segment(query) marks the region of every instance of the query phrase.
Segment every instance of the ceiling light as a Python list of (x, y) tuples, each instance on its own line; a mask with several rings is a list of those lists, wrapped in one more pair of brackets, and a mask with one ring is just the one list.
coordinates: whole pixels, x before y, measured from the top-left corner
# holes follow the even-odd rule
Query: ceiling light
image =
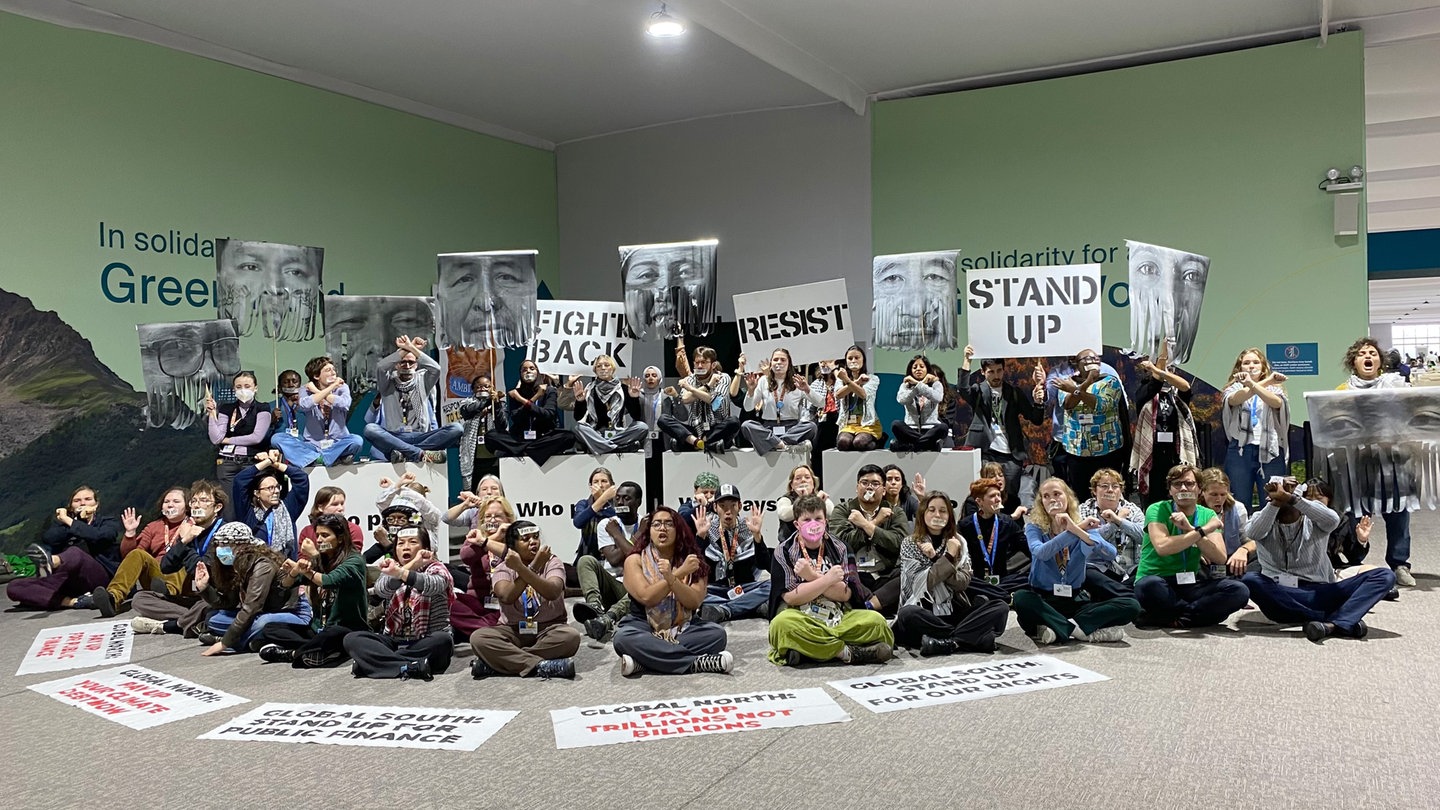
[(650, 17), (645, 30), (648, 35), (658, 38), (671, 38), (685, 34), (686, 28), (682, 22), (668, 14), (666, 5), (662, 3), (660, 11), (653, 13)]

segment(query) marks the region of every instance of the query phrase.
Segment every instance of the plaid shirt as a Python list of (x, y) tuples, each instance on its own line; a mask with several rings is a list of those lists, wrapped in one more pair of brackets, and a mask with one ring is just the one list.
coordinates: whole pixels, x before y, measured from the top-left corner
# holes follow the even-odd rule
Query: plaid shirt
[(1118, 409), (1123, 397), (1123, 391), (1117, 378), (1107, 375), (1085, 389), (1096, 398), (1096, 404), (1092, 405), (1081, 403), (1065, 414), (1062, 444), (1071, 455), (1085, 457), (1102, 456), (1120, 449), (1123, 443), (1122, 427)]

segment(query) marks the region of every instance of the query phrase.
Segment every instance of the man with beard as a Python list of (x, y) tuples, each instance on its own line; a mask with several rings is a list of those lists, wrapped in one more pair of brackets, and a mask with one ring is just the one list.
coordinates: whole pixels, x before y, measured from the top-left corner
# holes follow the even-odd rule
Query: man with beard
[(424, 352), (426, 340), (403, 335), (395, 339), (397, 350), (381, 360), (377, 367), (377, 399), (379, 403), (377, 421), (367, 424), (363, 435), (380, 458), (388, 458), (392, 463), (413, 462), (445, 463), (444, 449), (458, 445), (463, 435), (463, 426), (455, 423), (438, 428), (433, 396), (440, 374), (440, 365)]

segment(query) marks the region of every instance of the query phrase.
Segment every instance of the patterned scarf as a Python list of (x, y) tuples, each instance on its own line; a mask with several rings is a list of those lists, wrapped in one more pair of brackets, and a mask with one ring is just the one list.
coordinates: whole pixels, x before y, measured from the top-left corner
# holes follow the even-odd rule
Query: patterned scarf
[(1158, 396), (1143, 403), (1136, 422), (1149, 430), (1134, 430), (1130, 467), (1136, 471), (1137, 482), (1142, 494), (1148, 494), (1149, 477), (1153, 462), (1154, 443), (1158, 427), (1158, 414), (1157, 403), (1160, 396), (1171, 396), (1177, 413), (1179, 453), (1180, 460), (1185, 463), (1198, 464), (1198, 452), (1194, 420), (1190, 410), (1183, 400), (1172, 395), (1173, 387), (1166, 385)]
[(293, 521), (282, 502), (273, 509), (267, 510), (258, 505), (253, 508), (257, 526), (264, 526), (267, 531), (266, 542), (272, 550), (281, 555), (295, 560), (297, 548)]
[(599, 419), (596, 404), (603, 405), (607, 414), (609, 427), (616, 430), (623, 429), (625, 393), (619, 380), (602, 381), (597, 379), (586, 388), (584, 396), (590, 406), (586, 411), (583, 422), (593, 428), (597, 425)]
[[(947, 583), (941, 582), (931, 587), (928, 583), (929, 574), (938, 556), (934, 559), (928, 558), (920, 551), (917, 541), (912, 537), (906, 537), (900, 545), (901, 588), (900, 605), (916, 605), (924, 607), (937, 617), (949, 616), (954, 610), (954, 593)], [(968, 548), (962, 542), (962, 557), (955, 563), (957, 570), (969, 569)], [(945, 539), (929, 536), (929, 540), (937, 549), (944, 550)]]
[[(408, 641), (428, 636), (431, 614), (431, 598), (409, 585), (402, 585), (392, 596), (385, 612), (385, 633), (394, 639)], [(434, 560), (421, 573), (432, 576), (443, 577), (446, 581), (447, 600), (452, 599), (453, 583), (449, 570), (440, 561)]]
[[(671, 643), (678, 643), (678, 636), (686, 627), (691, 617), (691, 611), (679, 602), (672, 591), (656, 604), (646, 609), (646, 615), (653, 634), (658, 638)], [(658, 567), (659, 558), (654, 546), (648, 546), (642, 556), (642, 573), (647, 581), (653, 583), (663, 579)]]

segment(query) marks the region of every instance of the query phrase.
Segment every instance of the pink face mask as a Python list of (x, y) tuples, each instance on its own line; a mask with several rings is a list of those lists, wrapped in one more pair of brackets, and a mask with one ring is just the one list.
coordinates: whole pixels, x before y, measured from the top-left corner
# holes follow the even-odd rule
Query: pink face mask
[(825, 536), (826, 532), (826, 521), (816, 519), (804, 521), (798, 524), (798, 532), (803, 539), (812, 543), (817, 542)]

